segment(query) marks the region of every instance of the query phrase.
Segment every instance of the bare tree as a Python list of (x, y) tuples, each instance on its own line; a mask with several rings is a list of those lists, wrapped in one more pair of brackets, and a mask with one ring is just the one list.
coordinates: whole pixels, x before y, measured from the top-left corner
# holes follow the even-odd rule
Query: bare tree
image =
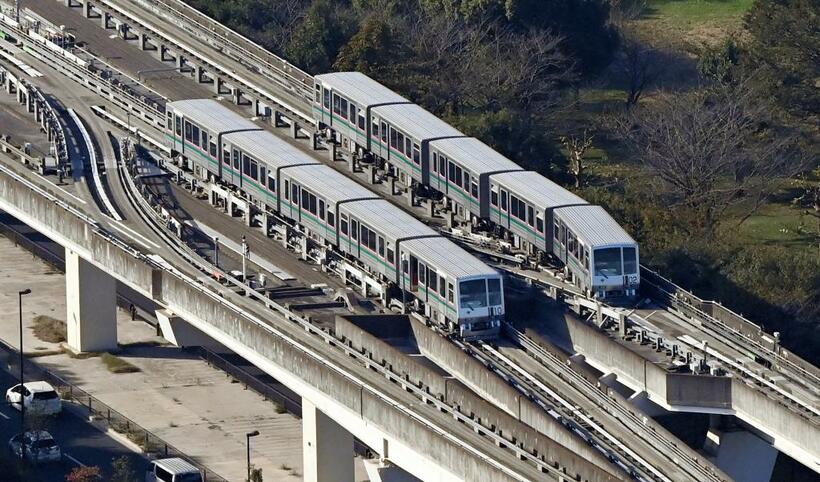
[(622, 54), (621, 52), (623, 68), (627, 83), (627, 90), (626, 107), (629, 109), (636, 105), (645, 91), (658, 77), (660, 71), (658, 59), (654, 57), (655, 50), (646, 46), (642, 43), (630, 37), (625, 37), (623, 41)]
[(757, 92), (743, 82), (736, 86), (718, 86), (690, 93), (660, 96), (653, 105), (627, 113), (618, 122), (621, 131), (645, 165), (654, 173), (659, 189), (659, 200), (666, 200), (671, 207), (685, 207), (692, 216), (699, 231), (711, 233), (717, 221), (728, 207), (742, 205), (746, 211), (741, 222), (757, 210), (761, 204), (787, 180), (804, 169), (804, 159), (794, 137), (771, 128), (771, 115), (768, 106)]
[(594, 133), (591, 130), (584, 128), (580, 136), (570, 135), (572, 136), (561, 136), (560, 141), (569, 154), (570, 165), (569, 169), (575, 180), (575, 187), (580, 189), (582, 182), (582, 178), (585, 166), (585, 154), (592, 145), (594, 137)]

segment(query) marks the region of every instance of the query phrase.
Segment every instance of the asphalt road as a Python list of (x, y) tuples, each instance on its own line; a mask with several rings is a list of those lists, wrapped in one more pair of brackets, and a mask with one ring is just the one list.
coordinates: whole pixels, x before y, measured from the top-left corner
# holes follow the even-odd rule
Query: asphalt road
[[(99, 466), (103, 474), (103, 480), (109, 480), (111, 471), (111, 459), (125, 455), (130, 458), (139, 477), (147, 469), (148, 461), (140, 454), (135, 453), (128, 448), (97, 429), (83, 418), (85, 411), (64, 401), (63, 412), (56, 418), (47, 422), (46, 430), (50, 432), (62, 450), (64, 460), (60, 463), (43, 465), (33, 468), (33, 477), (26, 479), (35, 482), (55, 482), (64, 481), (66, 474), (79, 465)], [(9, 455), (8, 441), (12, 436), (20, 432), (20, 412), (5, 403), (5, 390), (17, 383), (18, 375), (13, 375), (6, 371), (10, 365), (4, 359), (0, 365), (0, 398), (3, 402), (0, 406), (0, 450), (5, 455)], [(0, 356), (6, 356), (4, 351)]]

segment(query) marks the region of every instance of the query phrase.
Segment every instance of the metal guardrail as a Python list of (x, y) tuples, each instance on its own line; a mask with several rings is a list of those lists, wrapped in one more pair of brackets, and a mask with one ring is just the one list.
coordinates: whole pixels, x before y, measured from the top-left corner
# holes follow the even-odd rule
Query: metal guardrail
[[(125, 436), (136, 445), (150, 458), (180, 457), (186, 460), (201, 470), (206, 482), (227, 482), (227, 480), (215, 472), (124, 415), (78, 387), (70, 383), (55, 373), (41, 366), (30, 359), (24, 358), (24, 370), (28, 379), (43, 380), (51, 384), (60, 394), (64, 402), (68, 401), (85, 410), (90, 419), (104, 423), (109, 428)], [(12, 358), (17, 359), (19, 351), (0, 339), (0, 350), (5, 351)]]

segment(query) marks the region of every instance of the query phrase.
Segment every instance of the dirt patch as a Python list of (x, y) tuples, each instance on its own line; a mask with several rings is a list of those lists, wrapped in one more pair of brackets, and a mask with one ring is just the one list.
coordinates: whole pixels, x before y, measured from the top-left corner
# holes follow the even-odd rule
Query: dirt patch
[(66, 341), (67, 331), (66, 324), (64, 321), (45, 315), (38, 315), (32, 320), (34, 325), (32, 328), (33, 333), (39, 340), (50, 343), (60, 343)]

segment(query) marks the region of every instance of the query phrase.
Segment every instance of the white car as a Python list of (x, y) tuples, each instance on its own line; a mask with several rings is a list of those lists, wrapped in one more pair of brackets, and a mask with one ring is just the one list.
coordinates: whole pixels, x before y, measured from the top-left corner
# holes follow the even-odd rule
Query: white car
[(145, 481), (148, 482), (201, 482), (204, 480), (199, 469), (183, 459), (179, 458), (168, 458), (155, 460), (151, 462), (150, 470), (146, 472)]
[(29, 431), (31, 432), (20, 433), (16, 435), (9, 440), (9, 448), (16, 458), (22, 458), (25, 447), (25, 456), (27, 460), (33, 463), (60, 462), (62, 457), (61, 450), (49, 432), (45, 431)]
[(55, 415), (61, 412), (62, 406), (61, 400), (55, 389), (49, 383), (42, 381), (24, 383), (21, 390), (21, 385), (16, 385), (7, 390), (6, 395), (6, 401), (15, 408), (21, 410), (21, 391), (23, 402), (27, 411), (34, 413), (46, 415)]

